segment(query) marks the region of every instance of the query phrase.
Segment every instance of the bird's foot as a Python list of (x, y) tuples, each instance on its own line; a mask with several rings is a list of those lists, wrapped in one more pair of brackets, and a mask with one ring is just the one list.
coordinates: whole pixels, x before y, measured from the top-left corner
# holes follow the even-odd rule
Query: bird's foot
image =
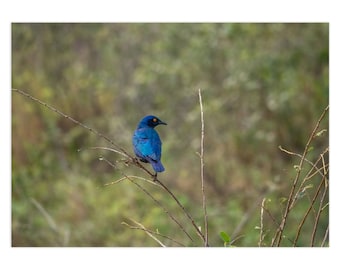
[(157, 178), (157, 173), (155, 173), (155, 175), (153, 176), (153, 180), (155, 183), (158, 179)]

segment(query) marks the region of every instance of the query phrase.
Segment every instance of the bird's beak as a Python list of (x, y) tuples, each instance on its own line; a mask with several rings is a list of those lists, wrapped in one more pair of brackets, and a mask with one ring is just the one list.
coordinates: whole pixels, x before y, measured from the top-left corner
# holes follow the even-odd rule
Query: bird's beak
[(158, 124), (166, 125), (168, 124), (164, 122), (160, 120), (159, 120)]

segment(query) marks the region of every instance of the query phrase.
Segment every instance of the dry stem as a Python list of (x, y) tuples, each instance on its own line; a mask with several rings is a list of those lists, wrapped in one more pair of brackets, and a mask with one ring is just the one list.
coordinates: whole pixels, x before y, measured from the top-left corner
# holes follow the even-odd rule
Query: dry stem
[(301, 170), (306, 159), (306, 156), (311, 143), (313, 138), (314, 138), (322, 120), (325, 116), (325, 115), (329, 108), (329, 106), (327, 106), (324, 110), (317, 122), (305, 146), (305, 148), (303, 153), (301, 157), (297, 172), (291, 188), (284, 214), (281, 221), (280, 225), (277, 230), (272, 240), (271, 246), (272, 245), (273, 247), (276, 243), (276, 246), (280, 246), (281, 241), (282, 239), (282, 235), (287, 221), (288, 215), (291, 209), (292, 203), (294, 203), (294, 193), (301, 174)]
[(201, 90), (199, 89), (198, 91), (200, 107), (201, 117), (201, 144), (200, 161), (201, 167), (200, 165), (201, 180), (202, 200), (202, 205), (204, 213), (205, 234), (205, 236), (204, 243), (205, 247), (209, 246), (208, 241), (208, 218), (206, 206), (206, 199), (204, 187), (204, 120), (203, 107), (201, 94)]

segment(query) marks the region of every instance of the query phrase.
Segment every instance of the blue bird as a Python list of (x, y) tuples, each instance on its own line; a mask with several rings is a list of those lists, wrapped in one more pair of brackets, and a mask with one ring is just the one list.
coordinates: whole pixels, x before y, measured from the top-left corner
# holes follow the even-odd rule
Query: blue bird
[(149, 163), (151, 164), (155, 172), (162, 172), (165, 170), (161, 162), (161, 147), (162, 143), (158, 134), (154, 129), (157, 126), (161, 124), (164, 125), (168, 125), (157, 117), (152, 115), (148, 115), (143, 118), (139, 123), (136, 130), (134, 132), (132, 140), (135, 154), (142, 162)]

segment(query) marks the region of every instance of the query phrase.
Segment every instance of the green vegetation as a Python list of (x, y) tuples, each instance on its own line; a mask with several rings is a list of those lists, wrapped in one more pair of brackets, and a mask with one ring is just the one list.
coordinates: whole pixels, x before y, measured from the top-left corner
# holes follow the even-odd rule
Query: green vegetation
[[(200, 150), (201, 128), (198, 89), (202, 89), (205, 125), (204, 159), (205, 185), (209, 223), (209, 246), (269, 246), (283, 216), (293, 182), (299, 171), (300, 175), (297, 187), (302, 184), (296, 204), (289, 214), (280, 246), (292, 246), (302, 220), (320, 185), (328, 176), (328, 113), (324, 116), (306, 154), (307, 161), (299, 168), (300, 157), (286, 152), (303, 154), (307, 142), (320, 116), (328, 104), (329, 92), (329, 24), (12, 24), (12, 87), (23, 90), (112, 139), (117, 144), (132, 154), (131, 135), (141, 117), (151, 113), (157, 115), (169, 125), (158, 129), (163, 142), (163, 162), (166, 172), (159, 174), (159, 179), (168, 186), (203, 230), (204, 218), (202, 207), (200, 168)], [(151, 179), (148, 175), (134, 166), (127, 166), (119, 154), (90, 147), (97, 146), (111, 147), (106, 141), (32, 100), (13, 92), (12, 99), (12, 246), (160, 246), (145, 231), (132, 229), (137, 224), (171, 238), (186, 246), (203, 246), (189, 221), (172, 198), (160, 188), (141, 180), (135, 180), (174, 215), (194, 239), (193, 243), (157, 204), (131, 181), (125, 180), (113, 185), (105, 185), (123, 177), (122, 173)], [(312, 233), (314, 246), (328, 246), (328, 194), (322, 185), (296, 242), (296, 246), (311, 246)], [(168, 246), (179, 246), (174, 241), (158, 235), (158, 239)], [(104, 162), (101, 157), (116, 163), (116, 170)], [(320, 202), (322, 211), (317, 219)]]

